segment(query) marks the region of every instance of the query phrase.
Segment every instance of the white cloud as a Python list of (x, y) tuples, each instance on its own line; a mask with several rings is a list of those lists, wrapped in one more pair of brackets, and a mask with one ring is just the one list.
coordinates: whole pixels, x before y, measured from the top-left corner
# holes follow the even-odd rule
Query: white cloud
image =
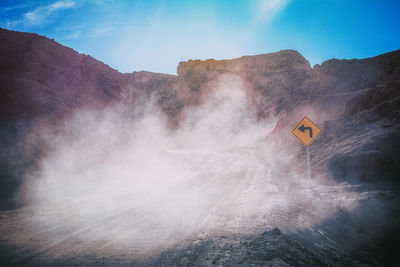
[(97, 37), (105, 35), (109, 33), (113, 28), (111, 25), (107, 25), (105, 26), (99, 27), (92, 30), (89, 34), (91, 37)]
[(61, 10), (72, 8), (76, 5), (76, 3), (72, 1), (60, 1), (52, 3), (46, 6), (41, 6), (34, 9), (33, 11), (25, 13), (23, 16), (23, 20), (17, 21), (16, 24), (22, 23), (32, 25), (36, 25), (46, 23), (48, 17)]
[(63, 37), (66, 39), (76, 39), (80, 37), (80, 32), (74, 32), (69, 34), (68, 34)]
[(289, 0), (257, 0), (257, 6), (256, 4), (257, 14), (257, 20), (265, 22), (270, 20), (274, 18), (277, 14), (285, 8), (289, 2)]
[(53, 12), (61, 9), (65, 9), (72, 8), (74, 5), (75, 7), (75, 2), (63, 1), (59, 1), (61, 2), (56, 2), (52, 4), (47, 6), (49, 12)]

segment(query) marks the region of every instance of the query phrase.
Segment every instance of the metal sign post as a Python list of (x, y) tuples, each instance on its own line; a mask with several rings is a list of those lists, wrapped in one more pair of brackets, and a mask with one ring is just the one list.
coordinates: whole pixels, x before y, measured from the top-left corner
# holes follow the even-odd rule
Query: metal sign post
[(310, 158), (310, 151), (309, 146), (306, 147), (307, 161), (307, 167), (308, 179), (311, 180), (311, 173)]
[(307, 173), (309, 181), (310, 183), (311, 181), (311, 172), (310, 153), (310, 149), (309, 147), (319, 134), (320, 130), (311, 120), (306, 117), (304, 117), (302, 121), (292, 130), (292, 133), (306, 146), (307, 164)]

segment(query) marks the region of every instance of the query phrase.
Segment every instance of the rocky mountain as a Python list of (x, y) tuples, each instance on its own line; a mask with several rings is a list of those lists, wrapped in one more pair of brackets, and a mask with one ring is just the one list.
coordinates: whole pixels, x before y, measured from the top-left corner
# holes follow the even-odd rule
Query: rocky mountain
[(245, 85), (260, 117), (265, 117), (281, 110), (286, 110), (289, 108), (287, 104), (304, 100), (307, 96), (307, 92), (302, 85), (304, 81), (310, 78), (311, 72), (310, 64), (297, 51), (289, 50), (285, 50), (277, 53), (268, 54), (256, 56), (247, 56), (235, 59), (217, 61), (212, 59), (204, 61), (196, 60), (190, 60), (187, 62), (181, 62), (178, 66), (179, 87), (183, 99), (190, 103), (196, 103), (201, 100), (200, 93), (206, 93), (216, 86), (215, 84), (222, 75), (231, 75), (239, 77), (244, 80)]
[(155, 93), (161, 107), (167, 110), (170, 104), (167, 99), (177, 78), (170, 75), (141, 72), (122, 74), (90, 56), (81, 54), (52, 40), (35, 34), (16, 32), (0, 29), (0, 51), (1, 55), (0, 64), (0, 144), (2, 148), (0, 158), (1, 177), (0, 181), (1, 195), (1, 208), (6, 208), (13, 203), (13, 195), (18, 187), (23, 170), (32, 163), (31, 159), (39, 153), (39, 147), (30, 148), (28, 153), (19, 143), (37, 121), (45, 119), (55, 123), (81, 109), (101, 109), (108, 105), (112, 105), (116, 103), (126, 103), (133, 106), (140, 105), (144, 99)]
[[(400, 162), (397, 155), (400, 150), (400, 50), (370, 58), (346, 60), (332, 59), (314, 67), (297, 51), (285, 50), (274, 53), (223, 60), (191, 60), (179, 63), (176, 76), (142, 71), (122, 74), (88, 55), (84, 55), (43, 36), (0, 29), (0, 209), (5, 211), (5, 222), (12, 219), (13, 210), (25, 209), (25, 203), (16, 198), (24, 174), (47, 153), (46, 135), (28, 139), (34, 128), (42, 124), (56, 131), (65, 119), (85, 110), (102, 110), (112, 107), (132, 117), (140, 117), (150, 103), (155, 105), (171, 131), (179, 128), (192, 109), (208, 102), (225, 82), (237, 84), (245, 93), (256, 122), (261, 124), (273, 118), (277, 121), (272, 132), (264, 138), (273, 138), (276, 146), (284, 144), (287, 149), (295, 149), (296, 153), (291, 165), (295, 173), (304, 163), (303, 149), (291, 135), (291, 130), (305, 114), (311, 114), (315, 123), (321, 126), (323, 134), (313, 144), (320, 152), (312, 151), (313, 172), (321, 174), (319, 180), (326, 176), (333, 177), (337, 182), (356, 185), (359, 193), (369, 192), (372, 196), (363, 201), (356, 213), (340, 211), (335, 218), (325, 220), (314, 228), (315, 232), (302, 231), (294, 237), (277, 229), (243, 237), (218, 237), (207, 239), (198, 239), (191, 244), (182, 243), (180, 248), (159, 252), (159, 256), (147, 262), (155, 265), (223, 264), (243, 264), (285, 266), (296, 263), (300, 256), (303, 265), (333, 265), (341, 258), (344, 264), (398, 264), (400, 259), (396, 253), (400, 247), (396, 239), (399, 235), (398, 227)], [(23, 252), (25, 244), (13, 254), (8, 255), (7, 246), (0, 242), (0, 260), (13, 262)], [(315, 245), (316, 240), (328, 245), (322, 248)], [(0, 224), (0, 231), (5, 231), (6, 225)], [(345, 236), (340, 235), (340, 231), (349, 233)], [(284, 175), (291, 175), (289, 170)]]

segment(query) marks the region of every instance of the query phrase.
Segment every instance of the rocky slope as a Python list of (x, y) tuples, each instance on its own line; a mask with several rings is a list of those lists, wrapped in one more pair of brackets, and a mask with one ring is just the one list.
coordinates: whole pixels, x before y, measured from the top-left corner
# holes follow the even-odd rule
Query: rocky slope
[(0, 144), (1, 148), (0, 161), (1, 177), (0, 181), (1, 195), (0, 208), (6, 208), (14, 203), (13, 196), (20, 182), (20, 178), (25, 168), (32, 163), (32, 159), (40, 154), (40, 146), (29, 147), (28, 152), (23, 142), (26, 135), (35, 123), (42, 120), (46, 120), (51, 124), (57, 124), (63, 117), (72, 115), (75, 111), (85, 109), (101, 109), (108, 105), (119, 103), (127, 104), (132, 112), (136, 111), (136, 106), (144, 105), (143, 101), (155, 94), (154, 98), (159, 102), (161, 107), (167, 111), (171, 109), (168, 96), (173, 93), (172, 88), (176, 80), (175, 76), (143, 72), (138, 72), (130, 74), (122, 74), (99, 61), (87, 55), (80, 54), (49, 39), (35, 34), (16, 32), (0, 29), (0, 131)]

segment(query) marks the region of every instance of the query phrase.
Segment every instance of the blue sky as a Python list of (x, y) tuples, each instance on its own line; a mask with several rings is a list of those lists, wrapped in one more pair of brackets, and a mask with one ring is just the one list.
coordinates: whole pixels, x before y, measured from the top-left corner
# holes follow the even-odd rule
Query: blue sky
[(175, 74), (177, 65), (181, 61), (191, 59), (204, 59), (211, 58), (220, 59), (273, 52), (285, 49), (297, 49), (313, 66), (331, 58), (362, 58), (400, 49), (400, 1), (378, 0), (235, 0), (228, 1), (206, 0), (144, 0), (140, 1), (116, 0), (93, 1), (85, 0), (38, 1), (0, 0), (0, 27), (13, 30), (37, 33), (51, 38), (82, 53), (89, 54), (122, 72), (130, 72), (142, 70)]

